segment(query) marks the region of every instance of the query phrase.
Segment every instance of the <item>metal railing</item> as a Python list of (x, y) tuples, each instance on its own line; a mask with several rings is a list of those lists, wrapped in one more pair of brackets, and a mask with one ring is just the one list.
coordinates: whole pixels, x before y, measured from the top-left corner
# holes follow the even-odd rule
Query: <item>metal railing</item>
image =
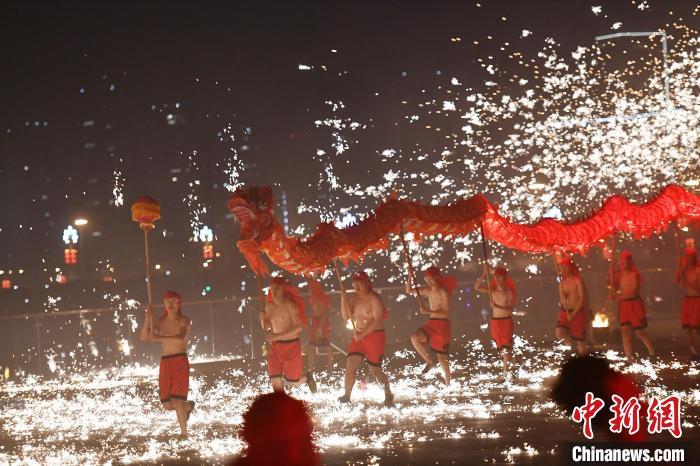
[[(144, 306), (127, 308), (116, 305), (102, 308), (63, 310), (54, 312), (0, 316), (0, 366), (10, 367), (12, 371), (47, 373), (61, 369), (103, 367), (124, 362), (156, 361), (159, 356), (159, 344), (138, 341), (138, 330), (144, 319)], [(193, 353), (214, 358), (226, 355), (253, 358), (260, 356), (264, 336), (257, 317), (261, 305), (257, 296), (233, 297), (183, 302), (183, 311), (192, 321), (190, 348)], [(552, 333), (558, 309), (555, 277), (543, 274), (531, 277), (513, 276), (519, 286), (519, 308), (529, 313), (518, 321), (519, 331), (531, 336), (546, 337)], [(451, 302), (452, 327), (455, 344), (464, 339), (482, 338), (487, 342), (491, 339), (482, 328), (490, 316), (487, 297), (476, 295), (471, 289), (475, 280), (462, 280)], [(407, 336), (423, 323), (424, 317), (418, 314), (416, 299), (403, 297), (404, 286), (376, 287), (391, 314), (385, 325), (389, 339), (411, 347)], [(663, 278), (645, 280), (644, 293), (652, 319), (666, 318), (676, 325), (682, 291), (673, 285), (673, 270), (667, 267), (641, 270), (645, 276), (661, 274)], [(337, 347), (345, 347), (351, 335), (340, 315), (339, 291), (329, 290), (333, 305), (329, 314), (333, 330), (332, 338)], [(615, 308), (605, 300), (605, 273), (584, 273), (591, 297), (591, 307), (596, 311), (605, 306), (610, 312)], [(162, 303), (153, 306), (162, 309)]]

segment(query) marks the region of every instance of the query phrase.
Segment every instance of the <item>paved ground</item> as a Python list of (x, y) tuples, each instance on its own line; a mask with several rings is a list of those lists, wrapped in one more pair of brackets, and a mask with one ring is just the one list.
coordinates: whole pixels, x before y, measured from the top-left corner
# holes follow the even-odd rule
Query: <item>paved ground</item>
[[(373, 383), (359, 383), (351, 406), (339, 405), (341, 370), (319, 376), (320, 392), (312, 397), (306, 388), (295, 389), (294, 395), (309, 401), (318, 430), (318, 444), (328, 465), (401, 464), (501, 464), (508, 463), (561, 464), (564, 443), (581, 439), (580, 429), (567, 420), (548, 398), (548, 388), (566, 354), (545, 342), (517, 343), (516, 357), (521, 367), (510, 382), (498, 381), (499, 363), (490, 347), (485, 349), (478, 340), (472, 340), (454, 358), (455, 379), (448, 389), (439, 385), (436, 371), (425, 377), (418, 376), (419, 367), (413, 354), (403, 349), (392, 356), (389, 369), (396, 394), (396, 407), (389, 409), (382, 407), (382, 389)], [(256, 394), (268, 390), (260, 361), (229, 361), (196, 365), (191, 390), (198, 407), (191, 420), (191, 434), (189, 440), (176, 439), (177, 427), (172, 413), (163, 413), (156, 399), (155, 368), (133, 368), (89, 374), (62, 380), (29, 379), (19, 383), (4, 385), (0, 391), (0, 463), (54, 464), (123, 463), (152, 464), (224, 463), (244, 448), (237, 436), (242, 414)], [(649, 394), (682, 393), (684, 404), (684, 441), (700, 440), (700, 371), (672, 355), (678, 342), (658, 342), (662, 356), (652, 363), (647, 361), (627, 368)], [(615, 365), (623, 365), (614, 350), (607, 353)]]

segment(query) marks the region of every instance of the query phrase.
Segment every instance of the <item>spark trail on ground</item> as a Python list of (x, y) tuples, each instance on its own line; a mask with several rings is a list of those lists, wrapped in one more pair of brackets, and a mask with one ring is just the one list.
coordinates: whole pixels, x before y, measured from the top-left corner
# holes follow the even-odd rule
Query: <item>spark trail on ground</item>
[[(178, 429), (172, 413), (163, 411), (157, 399), (157, 367), (133, 367), (72, 375), (57, 381), (30, 377), (21, 382), (5, 384), (0, 391), (0, 399), (4, 407), (0, 415), (4, 448), (0, 452), (0, 461), (10, 464), (73, 464), (122, 462), (127, 463), (153, 462), (187, 458), (218, 462), (239, 453), (244, 446), (237, 433), (244, 412), (256, 395), (270, 390), (259, 361), (252, 364), (195, 375), (191, 380), (190, 398), (198, 403), (190, 422), (190, 437), (184, 441), (177, 438)], [(548, 386), (566, 355), (561, 348), (552, 349), (517, 337), (514, 352), (518, 365), (517, 375), (507, 382), (499, 381), (501, 363), (492, 349), (475, 340), (464, 342), (469, 357), (458, 356), (453, 361), (454, 380), (447, 389), (439, 383), (437, 369), (422, 378), (413, 353), (405, 350), (392, 354), (389, 371), (397, 401), (394, 408), (383, 408), (383, 389), (371, 381), (356, 384), (352, 405), (340, 405), (336, 398), (341, 394), (342, 370), (339, 366), (330, 374), (321, 374), (319, 392), (312, 396), (306, 387), (295, 388), (291, 393), (309, 403), (316, 425), (316, 440), (321, 451), (331, 453), (342, 450), (380, 451), (395, 448), (412, 448), (437, 439), (473, 439), (477, 442), (495, 438), (506, 439), (510, 447), (493, 458), (501, 462), (510, 455), (512, 462), (518, 462), (518, 450), (525, 454), (556, 454), (547, 443), (524, 445), (515, 428), (521, 423), (498, 423), (499, 418), (523, 417), (543, 422), (556, 422), (575, 436), (581, 434), (548, 397)], [(661, 380), (660, 373), (697, 377), (698, 371), (678, 362), (642, 362), (625, 369), (641, 383), (645, 396), (672, 394)], [(697, 435), (700, 419), (686, 414), (687, 407), (700, 408), (700, 389), (681, 391), (684, 412), (683, 427), (685, 436)], [(607, 351), (612, 367), (622, 368), (624, 360), (616, 351)], [(193, 358), (194, 364), (206, 361)]]

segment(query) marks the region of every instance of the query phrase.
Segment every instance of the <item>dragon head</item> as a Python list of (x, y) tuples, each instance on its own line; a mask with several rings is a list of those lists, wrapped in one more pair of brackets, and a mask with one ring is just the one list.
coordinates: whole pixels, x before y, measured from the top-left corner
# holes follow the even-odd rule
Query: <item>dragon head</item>
[(228, 208), (235, 218), (241, 224), (241, 240), (255, 240), (257, 243), (263, 241), (270, 236), (276, 224), (272, 211), (274, 200), (272, 189), (269, 187), (257, 187), (253, 186), (238, 189), (231, 195), (228, 201)]

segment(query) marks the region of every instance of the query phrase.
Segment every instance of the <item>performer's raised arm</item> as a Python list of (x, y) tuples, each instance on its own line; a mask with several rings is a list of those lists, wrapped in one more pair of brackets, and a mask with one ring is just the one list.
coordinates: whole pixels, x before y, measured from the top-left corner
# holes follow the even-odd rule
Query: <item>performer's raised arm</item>
[(145, 319), (140, 331), (139, 336), (139, 341), (153, 341), (151, 337), (152, 335), (152, 328), (153, 312), (152, 307), (148, 306), (146, 310), (146, 314)]
[(352, 312), (351, 310), (353, 305), (352, 300), (350, 300), (347, 294), (344, 290), (341, 290), (341, 313), (344, 320), (350, 320), (352, 317)]
[[(477, 280), (474, 286), (475, 291), (483, 293), (489, 293), (488, 285), (489, 287), (488, 273), (489, 269), (487, 264), (484, 264), (484, 271), (480, 277)], [(486, 286), (483, 285), (486, 280)]]
[(267, 306), (266, 304), (265, 310), (259, 312), (259, 317), (261, 325), (262, 328), (264, 332), (267, 332), (271, 330), (271, 324), (269, 318), (267, 314)]
[[(422, 296), (428, 296), (428, 287), (423, 287), (415, 286), (412, 279), (413, 275), (413, 270), (411, 265), (409, 263), (408, 268), (408, 277), (405, 290), (406, 294), (410, 295), (414, 295), (419, 294)], [(417, 294), (416, 292), (417, 289)]]

